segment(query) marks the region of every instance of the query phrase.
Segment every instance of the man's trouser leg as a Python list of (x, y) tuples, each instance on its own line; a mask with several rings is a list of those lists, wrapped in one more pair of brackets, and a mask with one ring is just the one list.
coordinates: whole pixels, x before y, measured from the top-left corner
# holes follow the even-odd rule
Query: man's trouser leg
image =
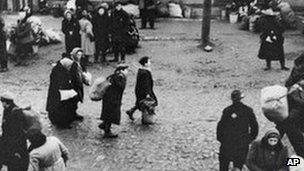
[(141, 9), (143, 10), (140, 10), (141, 24), (141, 28), (146, 28), (147, 20), (147, 13), (145, 9)]
[(223, 155), (219, 154), (219, 165), (220, 171), (228, 171), (229, 167), (230, 160)]

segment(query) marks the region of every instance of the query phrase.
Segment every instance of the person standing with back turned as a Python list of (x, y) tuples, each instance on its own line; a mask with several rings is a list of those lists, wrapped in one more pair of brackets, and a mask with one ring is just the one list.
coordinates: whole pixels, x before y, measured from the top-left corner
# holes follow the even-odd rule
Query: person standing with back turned
[(242, 103), (241, 100), (244, 96), (239, 90), (234, 90), (231, 95), (231, 97), (233, 104), (229, 106), (223, 110), (223, 114), (217, 126), (217, 139), (221, 144), (219, 152), (219, 159), (220, 171), (228, 171), (230, 162), (233, 162), (234, 168), (240, 170), (242, 170), (244, 163), (245, 165), (247, 155), (249, 148), (249, 144), (257, 137), (258, 133), (258, 125), (253, 109)]

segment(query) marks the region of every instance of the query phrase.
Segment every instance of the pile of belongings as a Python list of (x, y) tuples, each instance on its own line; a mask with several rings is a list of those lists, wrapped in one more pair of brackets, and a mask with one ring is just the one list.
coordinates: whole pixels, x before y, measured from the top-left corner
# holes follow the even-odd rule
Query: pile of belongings
[[(31, 24), (33, 36), (34, 37), (33, 48), (33, 52), (36, 53), (38, 52), (38, 46), (45, 46), (50, 44), (54, 44), (62, 42), (61, 36), (60, 36), (59, 32), (52, 30), (54, 29), (50, 29), (44, 30), (42, 27), (42, 23), (40, 18), (35, 16), (31, 16), (28, 20)], [(7, 28), (8, 33), (7, 48), (8, 54), (14, 56), (16, 55), (15, 48), (16, 50), (16, 37), (17, 39), (16, 32), (17, 26), (15, 25), (11, 25), (11, 26)]]

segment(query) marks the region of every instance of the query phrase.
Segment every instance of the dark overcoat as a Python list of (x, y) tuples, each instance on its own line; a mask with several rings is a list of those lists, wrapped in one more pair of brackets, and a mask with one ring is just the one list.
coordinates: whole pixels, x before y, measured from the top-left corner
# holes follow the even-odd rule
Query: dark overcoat
[[(6, 39), (7, 37), (5, 31), (2, 31), (4, 30), (0, 28), (0, 55), (1, 53), (0, 58), (0, 67), (5, 68), (7, 67), (7, 60)], [(1, 23), (1, 19), (0, 21)]]
[(253, 171), (257, 171), (261, 170), (266, 171), (275, 171), (273, 170), (280, 171), (288, 171), (288, 166), (286, 166), (286, 162), (288, 157), (288, 152), (287, 147), (282, 145), (281, 141), (279, 141), (277, 145), (274, 147), (269, 147), (269, 146), (266, 141), (265, 136), (262, 140), (253, 142), (250, 149), (249, 154), (248, 152), (247, 164), (246, 164), (249, 169)]
[(220, 150), (220, 154), (230, 159), (237, 159), (245, 161), (249, 146), (250, 143), (255, 139), (258, 134), (258, 124), (253, 110), (249, 107), (240, 102), (236, 102), (224, 109), (222, 117), (217, 126), (217, 139), (221, 144)]
[(47, 101), (46, 109), (48, 112), (49, 118), (52, 123), (56, 125), (63, 126), (65, 126), (69, 124), (73, 121), (73, 116), (76, 109), (75, 102), (77, 105), (78, 97), (63, 101), (60, 100), (60, 94), (59, 90), (67, 90), (74, 89), (74, 86), (72, 82), (72, 75), (70, 71), (63, 67), (59, 60), (57, 64), (52, 70), (50, 77), (50, 85), (49, 85)]
[(110, 18), (106, 9), (105, 12), (102, 16), (97, 13), (93, 19), (93, 31), (95, 36), (95, 40), (96, 46), (97, 47), (96, 52), (97, 50), (106, 51), (109, 46), (109, 42), (110, 24)]
[[(1, 138), (0, 141), (0, 162), (4, 163), (6, 165), (11, 165), (17, 168), (21, 171), (26, 171), (28, 167), (29, 159), (29, 155), (27, 149), (26, 135), (24, 129), (25, 131), (26, 124), (22, 109), (19, 108), (14, 104), (8, 108), (4, 109), (3, 115), (2, 126), (3, 133)], [(19, 157), (14, 154), (19, 154), (20, 156)]]
[[(263, 15), (259, 21), (259, 23), (262, 32), (260, 37), (261, 41), (261, 43), (259, 51), (258, 56), (260, 59), (271, 60), (284, 60), (284, 49), (283, 45), (284, 43), (284, 39), (283, 35), (284, 29), (282, 25), (277, 19), (275, 16), (273, 16)], [(272, 43), (266, 41), (267, 37), (271, 39)]]
[(114, 73), (114, 74), (110, 76), (110, 80), (111, 84), (105, 93), (103, 98), (102, 105), (102, 110), (101, 119), (105, 122), (110, 122), (118, 125), (120, 124), (121, 116), (121, 110), (122, 98), (123, 94), (126, 84), (126, 77), (124, 74), (120, 73)]
[(116, 9), (112, 12), (111, 19), (110, 32), (112, 37), (112, 41), (120, 44), (124, 46), (126, 46), (128, 39), (128, 31), (129, 27), (128, 27), (130, 23), (129, 16), (124, 10), (116, 10)]
[(66, 51), (68, 54), (76, 47), (80, 47), (80, 36), (79, 32), (80, 28), (79, 23), (76, 19), (73, 18), (73, 19), (69, 21), (70, 20), (64, 19), (62, 22), (62, 32), (64, 33), (65, 37), (65, 43)]
[(136, 102), (136, 106), (139, 107), (139, 105), (140, 101), (144, 99), (148, 96), (149, 96), (155, 100), (157, 103), (157, 98), (153, 90), (153, 86), (154, 86), (152, 75), (150, 71), (145, 69), (139, 69), (137, 75), (137, 79), (135, 88)]
[(27, 54), (32, 53), (33, 49), (32, 50), (32, 46), (34, 39), (32, 32), (32, 30), (31, 23), (30, 23), (25, 19), (18, 23), (16, 31), (17, 38), (16, 45), (16, 50), (17, 54)]

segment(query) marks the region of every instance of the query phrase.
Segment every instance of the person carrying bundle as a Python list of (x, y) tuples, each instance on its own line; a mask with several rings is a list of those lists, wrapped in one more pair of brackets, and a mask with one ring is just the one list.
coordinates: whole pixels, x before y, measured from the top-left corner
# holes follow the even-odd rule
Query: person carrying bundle
[[(269, 94), (276, 94), (281, 97), (276, 98), (272, 102), (268, 100), (263, 102), (263, 96), (266, 96), (262, 89), (262, 109), (265, 116), (271, 121), (275, 123), (277, 128), (282, 136), (286, 134), (297, 155), (304, 157), (304, 135), (303, 137), (304, 127), (303, 123), (304, 121), (304, 115), (302, 114), (304, 110), (304, 94), (303, 90), (304, 86), (304, 53), (300, 57), (295, 60), (295, 64), (293, 69), (290, 75), (285, 84), (286, 88), (281, 86), (279, 86), (281, 90), (286, 89), (283, 91), (278, 92), (278, 89), (269, 89), (268, 92), (273, 92)], [(277, 103), (272, 105), (273, 107), (272, 111), (265, 112), (265, 108), (267, 108), (267, 103)]]

